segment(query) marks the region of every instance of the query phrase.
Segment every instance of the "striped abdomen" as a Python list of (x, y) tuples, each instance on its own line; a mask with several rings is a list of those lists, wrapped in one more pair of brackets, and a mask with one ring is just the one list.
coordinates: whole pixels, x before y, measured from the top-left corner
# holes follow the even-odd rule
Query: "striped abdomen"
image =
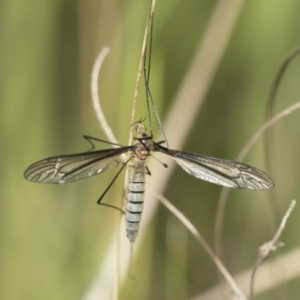
[(134, 158), (132, 165), (130, 167), (128, 186), (126, 198), (127, 199), (126, 208), (126, 226), (127, 236), (132, 244), (134, 242), (138, 234), (139, 226), (143, 209), (144, 202), (145, 186), (145, 161)]

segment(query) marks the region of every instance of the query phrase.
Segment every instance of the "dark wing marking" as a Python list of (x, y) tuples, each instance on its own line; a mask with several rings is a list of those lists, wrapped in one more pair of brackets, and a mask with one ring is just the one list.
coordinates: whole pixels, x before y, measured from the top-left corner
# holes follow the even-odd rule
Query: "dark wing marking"
[(168, 149), (158, 144), (154, 144), (156, 150), (172, 157), (181, 167), (184, 170), (189, 174), (197, 178), (220, 185), (232, 188), (249, 189), (255, 189), (259, 190), (264, 189), (269, 189), (273, 187), (274, 183), (268, 175), (262, 171), (246, 164), (234, 161), (205, 156), (198, 154)]
[(27, 180), (40, 183), (63, 184), (85, 179), (101, 173), (107, 170), (110, 165), (116, 158), (118, 156), (128, 151), (132, 150), (132, 145), (127, 147), (115, 148), (75, 154), (58, 156), (48, 158), (37, 162), (29, 166), (25, 171), (24, 176)]

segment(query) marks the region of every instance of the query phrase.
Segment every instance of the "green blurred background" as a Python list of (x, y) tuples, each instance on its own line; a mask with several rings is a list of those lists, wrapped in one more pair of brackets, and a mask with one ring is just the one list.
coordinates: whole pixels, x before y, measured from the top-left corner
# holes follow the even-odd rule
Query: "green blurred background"
[[(0, 193), (1, 197), (0, 220), (0, 299), (81, 299), (94, 278), (113, 231), (117, 228), (118, 215), (115, 211), (96, 205), (97, 199), (113, 177), (114, 170), (108, 170), (106, 174), (86, 181), (61, 186), (33, 184), (23, 179), (23, 171), (33, 162), (49, 156), (86, 151), (90, 146), (80, 137), (84, 134), (105, 138), (97, 122), (90, 99), (90, 76), (93, 63), (98, 53), (105, 44), (112, 49), (104, 63), (99, 82), (102, 104), (108, 121), (121, 144), (127, 143), (135, 81), (144, 29), (149, 7), (148, 1), (63, 0), (21, 1), (1, 0), (0, 5), (0, 74), (1, 170)], [(296, 0), (284, 1), (246, 1), (204, 104), (183, 149), (221, 158), (234, 159), (244, 144), (265, 120), (267, 95), (275, 73), (285, 55), (300, 43), (300, 2)], [(282, 216), (291, 199), (299, 197), (299, 143), (300, 131), (299, 113), (296, 112), (273, 127), (272, 166), (268, 171), (276, 183), (276, 189), (270, 192), (232, 191), (226, 211), (223, 240), (225, 264), (233, 275), (249, 268), (254, 264), (258, 247), (271, 238), (275, 231), (272, 215)], [(160, 207), (144, 240), (143, 252), (136, 254), (136, 280), (122, 286), (120, 299), (187, 299), (204, 291), (220, 281), (214, 265), (194, 239), (181, 228), (181, 224), (164, 208)], [(167, 113), (188, 69), (217, 1), (158, 1), (155, 12), (151, 80), (151, 89), (163, 120)], [(165, 194), (195, 225), (213, 246), (215, 214), (220, 187), (196, 180), (177, 168), (170, 181)], [(276, 104), (276, 113), (300, 99), (300, 59), (296, 59), (288, 70), (279, 92)], [(280, 253), (285, 253), (299, 246), (299, 210), (297, 206), (281, 239), (286, 244)], [(261, 295), (255, 299), (296, 299), (300, 292), (297, 278)], [(266, 170), (265, 145), (262, 138), (246, 158), (245, 162)], [(123, 180), (118, 181), (106, 198), (106, 202), (119, 205)], [(145, 118), (146, 110), (141, 101), (136, 118)], [(171, 228), (178, 229), (178, 237), (170, 237)], [(178, 124), (185, 121), (185, 114), (181, 113)]]

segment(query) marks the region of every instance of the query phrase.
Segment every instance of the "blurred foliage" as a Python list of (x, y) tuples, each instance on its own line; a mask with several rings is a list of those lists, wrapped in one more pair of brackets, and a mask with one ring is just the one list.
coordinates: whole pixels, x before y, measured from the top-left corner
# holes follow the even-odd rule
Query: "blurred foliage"
[[(95, 202), (113, 177), (114, 170), (88, 181), (66, 186), (38, 185), (26, 181), (22, 174), (30, 163), (49, 156), (88, 150), (89, 145), (80, 137), (84, 134), (105, 138), (95, 118), (90, 99), (90, 74), (95, 57), (104, 45), (109, 45), (112, 51), (104, 63), (99, 82), (102, 103), (106, 116), (120, 143), (126, 144), (130, 124), (131, 108), (143, 33), (149, 7), (148, 1), (70, 1), (66, 0), (20, 1), (2, 0), (0, 14), (0, 67), (1, 76), (0, 89), (1, 154), (0, 265), (0, 299), (80, 299), (94, 277), (110, 238), (110, 233), (116, 228), (118, 216), (114, 210), (97, 206)], [(274, 75), (285, 55), (300, 43), (300, 4), (298, 0), (282, 1), (262, 0), (246, 2), (241, 15), (205, 102), (184, 149), (217, 157), (234, 159), (244, 144), (265, 120), (267, 95)], [(299, 179), (300, 174), (298, 149), (300, 133), (299, 116), (297, 112), (273, 127), (272, 177), (276, 183), (276, 189), (271, 192), (232, 191), (226, 213), (224, 233), (225, 263), (233, 275), (254, 265), (258, 247), (274, 235), (275, 229), (271, 221), (274, 208), (280, 217), (292, 198), (297, 198), (300, 192)], [(136, 280), (122, 288), (122, 299), (187, 299), (218, 283), (217, 269), (201, 248), (189, 234), (180, 231), (180, 224), (164, 208), (160, 208), (136, 262)], [(215, 1), (158, 1), (154, 23), (151, 89), (163, 119), (184, 77), (216, 3)], [(215, 214), (220, 187), (199, 181), (176, 169), (165, 194), (199, 229), (209, 243), (213, 244)], [(288, 71), (281, 86), (276, 104), (277, 112), (300, 99), (300, 60), (296, 59)], [(286, 245), (282, 253), (299, 246), (299, 209), (295, 210), (282, 238)], [(294, 281), (262, 295), (255, 299), (296, 299), (300, 292), (299, 287)], [(266, 170), (263, 141), (261, 139), (248, 156), (246, 162)], [(123, 180), (119, 179), (105, 201), (119, 206)], [(137, 118), (146, 117), (142, 88)], [(186, 119), (183, 112), (178, 118), (178, 126)]]

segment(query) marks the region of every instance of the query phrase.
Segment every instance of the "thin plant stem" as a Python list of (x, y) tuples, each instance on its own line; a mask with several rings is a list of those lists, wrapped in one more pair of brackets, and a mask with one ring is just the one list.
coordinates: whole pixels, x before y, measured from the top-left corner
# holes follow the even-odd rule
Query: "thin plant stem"
[(156, 192), (154, 188), (151, 187), (150, 189), (153, 195), (175, 216), (180, 220), (183, 224), (192, 234), (204, 249), (208, 255), (212, 260), (215, 264), (230, 286), (236, 298), (234, 299), (246, 299), (242, 292), (236, 283), (233, 278), (222, 263), (221, 261), (200, 233), (196, 228), (183, 213), (182, 213), (173, 205), (162, 195)]
[[(272, 118), (272, 114), (277, 92), (286, 70), (291, 61), (300, 54), (300, 47), (297, 47), (288, 54), (283, 60), (273, 80), (270, 90), (267, 105), (267, 121), (258, 129), (244, 146), (236, 158), (239, 161), (243, 160), (255, 143), (267, 130), (273, 126), (279, 121), (293, 112), (300, 108), (300, 102), (295, 103), (273, 117)], [(218, 202), (218, 206), (216, 214), (215, 229), (215, 248), (217, 253), (222, 257), (222, 248), (221, 244), (222, 231), (225, 215), (225, 211), (229, 194), (229, 190), (225, 188), (222, 188), (220, 194)], [(266, 152), (270, 153), (267, 146), (271, 144), (271, 138), (267, 136)]]
[(254, 291), (254, 281), (256, 272), (258, 268), (268, 256), (278, 248), (278, 246), (282, 246), (282, 243), (279, 242), (279, 239), (282, 233), (285, 228), (286, 223), (292, 212), (296, 204), (296, 200), (292, 200), (287, 211), (284, 216), (277, 231), (274, 236), (272, 240), (262, 245), (259, 249), (259, 253), (258, 258), (253, 268), (252, 275), (251, 273), (250, 288), (250, 295), (249, 299), (251, 300), (253, 299)]
[(275, 103), (276, 95), (283, 77), (287, 68), (294, 58), (300, 54), (300, 47), (298, 47), (294, 49), (284, 58), (282, 63), (276, 74), (271, 87), (270, 90), (268, 99), (267, 110), (267, 119), (269, 119), (272, 117), (274, 104)]
[[(110, 50), (109, 47), (106, 46), (102, 48), (102, 49), (99, 53), (94, 63), (91, 78), (91, 94), (94, 111), (99, 122), (100, 126), (103, 130), (109, 141), (113, 143), (118, 143), (118, 142), (116, 138), (107, 122), (103, 111), (101, 105), (99, 93), (98, 88), (98, 81), (101, 68), (104, 60)], [(116, 146), (112, 145), (114, 146), (112, 147), (118, 147)]]
[[(274, 289), (277, 287), (297, 279), (300, 275), (300, 247), (292, 250), (284, 253), (274, 260), (267, 260), (260, 266), (259, 271), (256, 276), (257, 279), (255, 285), (255, 293), (258, 297), (258, 295)], [(220, 296), (220, 285), (215, 285), (193, 297), (193, 298), (189, 300), (202, 300), (219, 299), (217, 300), (226, 299), (231, 299), (230, 297), (226, 298)], [(249, 279), (253, 271), (253, 268), (245, 270), (241, 273), (235, 274), (234, 278), (238, 285), (243, 291), (249, 289)], [(284, 273), (281, 272), (284, 270)]]
[[(249, 140), (244, 146), (236, 158), (236, 160), (241, 161), (243, 160), (250, 150), (261, 136), (271, 127), (284, 118), (288, 116), (292, 113), (300, 109), (300, 101), (287, 108), (276, 115), (271, 119), (262, 125), (252, 136)], [(215, 243), (216, 251), (220, 256), (222, 252), (221, 242), (222, 232), (225, 215), (225, 211), (228, 197), (229, 193), (229, 189), (222, 187), (218, 201), (218, 206), (216, 214), (215, 233)]]

